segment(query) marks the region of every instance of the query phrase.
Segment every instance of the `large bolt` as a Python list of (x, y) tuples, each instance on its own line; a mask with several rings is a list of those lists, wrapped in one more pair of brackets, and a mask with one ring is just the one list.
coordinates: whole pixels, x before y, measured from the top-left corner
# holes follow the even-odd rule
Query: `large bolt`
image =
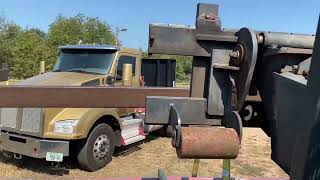
[(261, 35), (257, 35), (257, 40), (259, 44), (263, 43), (264, 41), (264, 37)]

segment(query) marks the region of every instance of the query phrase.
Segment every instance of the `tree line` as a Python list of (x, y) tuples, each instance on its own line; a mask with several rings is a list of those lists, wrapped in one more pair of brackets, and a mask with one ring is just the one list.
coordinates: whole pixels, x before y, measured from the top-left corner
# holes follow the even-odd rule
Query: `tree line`
[[(90, 17), (81, 14), (79, 14), (73, 17), (65, 17), (59, 14), (54, 21), (49, 25), (48, 32), (44, 32), (38, 28), (23, 28), (14, 22), (9, 20), (5, 17), (0, 17), (0, 63), (8, 62), (10, 69), (10, 79), (23, 79), (31, 77), (39, 73), (39, 65), (41, 61), (46, 61), (46, 71), (51, 71), (59, 53), (59, 46), (79, 43), (80, 41), (84, 44), (106, 44), (115, 45), (116, 41), (115, 31), (114, 33), (108, 24), (98, 18)], [(190, 79), (191, 69), (191, 57), (175, 56), (169, 56), (177, 60), (177, 81), (187, 81)], [(170, 57), (166, 55), (155, 55), (158, 57), (167, 58)]]

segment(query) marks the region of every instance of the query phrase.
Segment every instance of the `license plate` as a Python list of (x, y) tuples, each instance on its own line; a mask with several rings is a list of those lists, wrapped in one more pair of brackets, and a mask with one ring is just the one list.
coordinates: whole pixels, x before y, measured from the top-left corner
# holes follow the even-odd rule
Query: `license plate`
[(63, 153), (57, 153), (51, 152), (47, 152), (46, 157), (46, 161), (61, 162), (63, 161)]

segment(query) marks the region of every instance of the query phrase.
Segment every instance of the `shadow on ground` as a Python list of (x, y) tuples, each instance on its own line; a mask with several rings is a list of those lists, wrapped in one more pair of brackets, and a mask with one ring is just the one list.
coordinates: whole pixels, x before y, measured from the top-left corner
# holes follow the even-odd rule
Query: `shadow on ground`
[(115, 148), (114, 157), (125, 156), (135, 152), (141, 150), (140, 144), (147, 143), (160, 137), (161, 135), (162, 137), (161, 131), (156, 131), (152, 133), (151, 133), (148, 135), (147, 135), (145, 140), (126, 146)]
[[(28, 170), (39, 173), (50, 175), (60, 176), (69, 175), (70, 170), (77, 169), (81, 169), (81, 168), (76, 161), (76, 157), (65, 157), (63, 163), (48, 162), (43, 159), (39, 159), (27, 157), (23, 156), (22, 159), (14, 159), (12, 153), (6, 153), (0, 152), (0, 162), (5, 164), (12, 165), (16, 166), (19, 169), (23, 169)], [(141, 150), (140, 144), (147, 143), (158, 138), (159, 137), (159, 133), (157, 132), (155, 133), (149, 134), (145, 140), (127, 146), (115, 148), (114, 157), (126, 156), (130, 154), (138, 151)]]
[(0, 162), (4, 163), (5, 164), (13, 165), (19, 168), (20, 169), (24, 169), (40, 173), (51, 175), (61, 176), (69, 174), (69, 170), (79, 168), (81, 167), (70, 158), (65, 158), (65, 160), (61, 163), (48, 162), (43, 159), (38, 159), (26, 157), (25, 156), (18, 160), (13, 158), (13, 154), (0, 153)]

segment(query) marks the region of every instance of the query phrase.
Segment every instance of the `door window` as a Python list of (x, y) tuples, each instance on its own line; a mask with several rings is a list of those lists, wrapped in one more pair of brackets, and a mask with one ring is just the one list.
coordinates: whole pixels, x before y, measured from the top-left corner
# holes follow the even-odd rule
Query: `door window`
[(135, 75), (135, 71), (136, 57), (129, 56), (123, 55), (124, 56), (120, 56), (118, 60), (117, 71), (117, 77), (120, 79), (122, 79), (123, 64), (132, 64), (132, 73), (134, 77)]

